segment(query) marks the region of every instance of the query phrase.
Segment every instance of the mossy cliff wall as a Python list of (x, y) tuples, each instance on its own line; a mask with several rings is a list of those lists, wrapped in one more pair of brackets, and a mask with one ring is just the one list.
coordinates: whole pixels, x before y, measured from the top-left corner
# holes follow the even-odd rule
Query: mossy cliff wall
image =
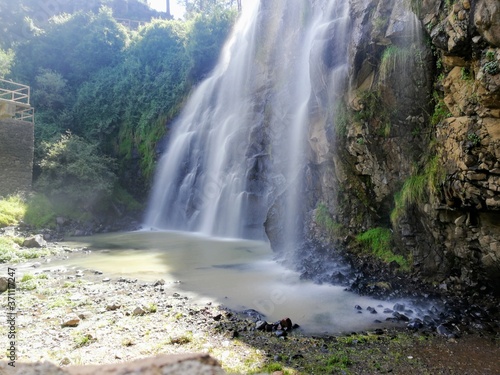
[[(373, 228), (385, 228), (392, 231), (392, 252), (408, 259), (412, 271), (421, 278), (457, 289), (480, 284), (499, 291), (500, 258), (500, 6), (497, 0), (420, 1), (370, 0), (351, 0), (350, 78), (343, 98), (331, 113), (323, 116), (323, 123), (311, 125), (311, 155), (309, 165), (309, 193), (317, 208), (312, 207), (308, 228), (310, 237), (356, 252), (360, 246), (357, 236)], [(335, 141), (317, 135), (326, 131), (329, 121), (335, 124)], [(328, 209), (330, 228), (325, 228), (324, 207)], [(321, 224), (316, 219), (321, 206)]]
[(0, 121), (0, 196), (6, 196), (21, 191), (28, 191), (31, 189), (33, 164), (34, 142), (34, 130), (33, 123), (16, 120), (4, 119)]

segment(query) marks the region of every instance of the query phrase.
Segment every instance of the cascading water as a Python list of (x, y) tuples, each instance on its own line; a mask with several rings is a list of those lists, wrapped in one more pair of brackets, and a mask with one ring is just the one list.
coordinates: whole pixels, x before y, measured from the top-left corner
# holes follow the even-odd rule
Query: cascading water
[[(161, 159), (145, 222), (145, 227), (197, 231), (216, 236), (256, 239), (266, 239), (265, 224), (271, 208), (280, 200), (279, 226), (286, 245), (291, 246), (300, 239), (304, 203), (303, 197), (307, 149), (308, 127), (320, 100), (311, 78), (316, 68), (328, 59), (330, 76), (321, 82), (330, 91), (330, 87), (341, 87), (346, 78), (348, 10), (348, 2), (343, 0), (331, 0), (327, 2), (312, 2), (300, 0), (248, 1), (242, 15), (213, 73), (196, 89), (173, 128), (166, 154)], [(331, 59), (332, 45), (336, 55)]]

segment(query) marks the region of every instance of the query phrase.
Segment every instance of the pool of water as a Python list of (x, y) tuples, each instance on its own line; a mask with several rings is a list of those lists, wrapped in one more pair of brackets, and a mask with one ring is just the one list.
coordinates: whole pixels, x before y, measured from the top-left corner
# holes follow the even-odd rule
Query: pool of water
[[(387, 316), (383, 312), (385, 307), (391, 308), (396, 301), (383, 301), (361, 296), (345, 291), (343, 287), (331, 285), (318, 285), (300, 278), (298, 273), (285, 268), (274, 260), (272, 251), (266, 242), (211, 238), (189, 233), (139, 231), (135, 232), (108, 234), (79, 239), (74, 246), (87, 246), (93, 252), (73, 256), (63, 262), (65, 265), (102, 271), (108, 275), (135, 278), (146, 281), (164, 279), (171, 287), (200, 299), (212, 301), (236, 310), (253, 309), (265, 315), (267, 321), (275, 321), (287, 316), (305, 331), (311, 333), (336, 333), (381, 327), (381, 323), (373, 323), (377, 319), (383, 322)], [(369, 306), (374, 307), (379, 314), (372, 314), (365, 310)], [(356, 304), (364, 308), (361, 314), (355, 308)]]

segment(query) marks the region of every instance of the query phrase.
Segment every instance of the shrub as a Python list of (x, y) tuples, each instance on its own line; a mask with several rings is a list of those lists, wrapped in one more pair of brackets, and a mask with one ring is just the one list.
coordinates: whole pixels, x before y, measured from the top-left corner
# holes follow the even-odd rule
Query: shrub
[(401, 190), (394, 197), (395, 206), (391, 214), (391, 221), (395, 226), (399, 220), (410, 206), (424, 203), (426, 199), (429, 200), (431, 196), (437, 194), (438, 188), (444, 177), (444, 172), (438, 156), (435, 156), (430, 159), (422, 173), (410, 177), (405, 181)]
[(15, 225), (22, 219), (24, 215), (26, 210), (26, 206), (22, 198), (18, 195), (14, 195), (8, 197), (4, 199), (0, 199), (0, 227)]
[(56, 213), (52, 204), (48, 198), (43, 194), (36, 194), (29, 199), (28, 200), (26, 206), (26, 211), (24, 217), (25, 223), (36, 228), (40, 228), (55, 227), (55, 220)]
[(77, 136), (68, 133), (63, 135), (54, 143), (44, 143), (45, 156), (41, 162), (41, 174), (37, 182), (36, 186), (49, 197), (51, 201), (75, 209), (90, 211), (97, 208), (97, 204), (103, 199), (110, 199), (116, 177), (113, 172), (114, 162), (111, 158), (100, 155), (96, 143), (90, 143)]

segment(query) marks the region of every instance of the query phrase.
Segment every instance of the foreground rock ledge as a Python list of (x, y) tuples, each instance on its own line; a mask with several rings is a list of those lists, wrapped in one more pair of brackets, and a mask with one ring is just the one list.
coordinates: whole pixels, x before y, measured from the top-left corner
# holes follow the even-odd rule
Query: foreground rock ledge
[(37, 363), (17, 363), (15, 368), (8, 366), (8, 362), (0, 362), (0, 373), (8, 375), (91, 375), (99, 374), (104, 375), (181, 375), (189, 374), (194, 375), (200, 374), (207, 375), (220, 375), (225, 374), (220, 365), (216, 360), (207, 354), (177, 354), (175, 355), (160, 355), (153, 357), (135, 360), (130, 362), (102, 365), (70, 366), (64, 368), (60, 368), (49, 362)]

